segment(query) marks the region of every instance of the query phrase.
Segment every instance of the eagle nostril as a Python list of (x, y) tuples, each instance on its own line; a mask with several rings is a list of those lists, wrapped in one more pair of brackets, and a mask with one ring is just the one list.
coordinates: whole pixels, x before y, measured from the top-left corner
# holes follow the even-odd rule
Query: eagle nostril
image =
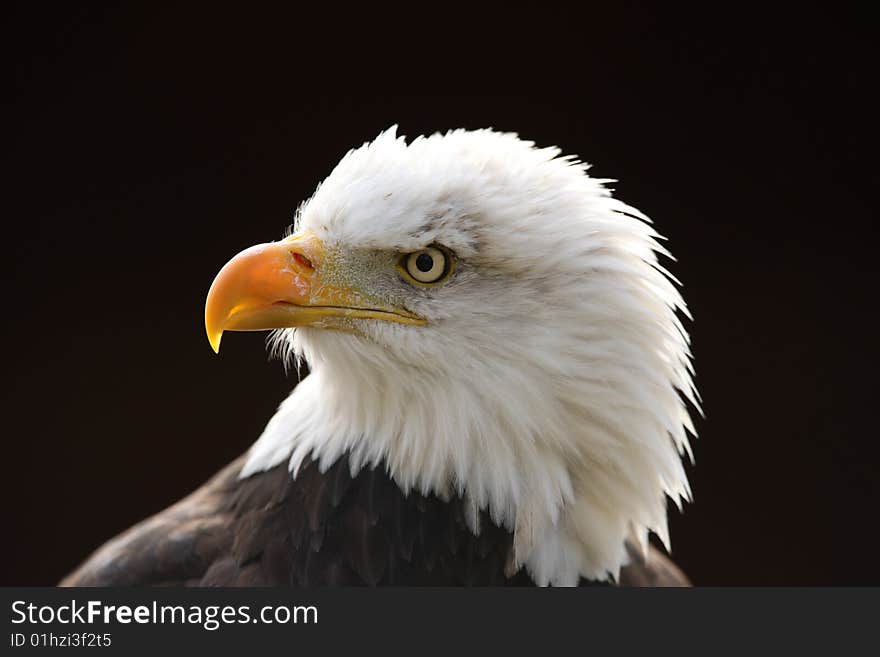
[(314, 269), (312, 262), (305, 256), (299, 253), (292, 253), (293, 258), (299, 266), (305, 269), (312, 270)]

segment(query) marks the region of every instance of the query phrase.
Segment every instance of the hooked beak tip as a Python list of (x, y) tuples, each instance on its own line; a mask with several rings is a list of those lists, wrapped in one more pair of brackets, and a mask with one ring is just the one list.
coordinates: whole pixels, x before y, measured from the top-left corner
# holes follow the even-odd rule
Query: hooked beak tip
[(215, 354), (219, 354), (221, 340), (223, 332), (221, 329), (220, 331), (208, 332), (208, 339), (211, 347)]

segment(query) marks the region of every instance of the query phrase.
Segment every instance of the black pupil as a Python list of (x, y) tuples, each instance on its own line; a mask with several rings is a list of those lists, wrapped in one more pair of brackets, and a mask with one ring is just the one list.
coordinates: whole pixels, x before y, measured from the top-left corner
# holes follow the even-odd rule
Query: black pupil
[(418, 270), (424, 273), (431, 271), (434, 265), (434, 262), (432, 256), (426, 253), (423, 253), (417, 256), (416, 263), (415, 263)]

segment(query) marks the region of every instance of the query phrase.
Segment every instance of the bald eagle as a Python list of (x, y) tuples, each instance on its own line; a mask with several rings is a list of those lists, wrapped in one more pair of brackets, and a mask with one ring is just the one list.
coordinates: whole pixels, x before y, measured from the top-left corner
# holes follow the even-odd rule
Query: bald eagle
[(668, 549), (667, 497), (680, 506), (691, 494), (682, 461), (694, 432), (688, 408), (699, 410), (687, 334), (679, 315), (689, 315), (672, 277), (657, 259), (667, 254), (646, 216), (620, 201), (577, 160), (505, 132), (457, 130), (407, 141), (392, 128), (345, 156), (297, 214), (292, 232), (279, 241), (254, 246), (233, 257), (218, 273), (207, 296), (205, 318), (208, 340), (217, 352), (224, 331), (271, 330), (270, 345), (288, 363), (308, 365), (309, 374), (294, 388), (250, 450), (185, 499), (106, 543), (62, 583), (68, 585), (384, 585), (407, 584), (475, 585), (686, 584), (688, 579), (648, 539), (654, 533)]

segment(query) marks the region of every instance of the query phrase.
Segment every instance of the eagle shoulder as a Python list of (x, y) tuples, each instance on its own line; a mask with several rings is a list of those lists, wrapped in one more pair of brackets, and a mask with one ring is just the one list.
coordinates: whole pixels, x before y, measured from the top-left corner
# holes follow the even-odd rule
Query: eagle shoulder
[(198, 490), (167, 509), (139, 523), (102, 546), (61, 582), (61, 586), (157, 586), (166, 585), (233, 586), (434, 585), (530, 584), (525, 572), (508, 579), (503, 572), (513, 540), (509, 532), (493, 525), (487, 517), (480, 519), (484, 529), (477, 537), (467, 528), (462, 501), (441, 499), (412, 492), (405, 494), (382, 468), (364, 467), (353, 477), (345, 457), (322, 473), (315, 462), (306, 459), (294, 479), (283, 465), (240, 480), (238, 476), (244, 462), (243, 457), (230, 464)]
[(163, 511), (138, 523), (100, 547), (77, 568), (60, 582), (60, 586), (115, 586), (176, 585), (197, 582), (218, 557), (229, 549), (228, 526), (233, 517), (228, 502), (236, 486), (237, 473), (243, 464), (241, 457), (225, 467), (200, 488)]
[[(532, 585), (532, 581), (524, 569), (510, 576), (505, 573), (513, 545), (512, 533), (493, 524), (485, 511), (479, 519), (480, 535), (473, 535), (465, 518), (465, 504), (458, 498), (444, 499), (415, 492), (404, 493), (382, 467), (364, 467), (354, 477), (345, 456), (322, 473), (316, 462), (306, 459), (294, 479), (284, 465), (240, 479), (244, 456), (229, 464), (199, 489), (165, 510), (145, 520), (98, 548), (82, 565), (61, 581), (62, 586), (303, 586), (374, 585)], [(630, 564), (622, 570), (619, 583), (625, 586), (687, 585), (687, 578), (667, 559), (653, 549), (646, 557), (630, 548)]]

